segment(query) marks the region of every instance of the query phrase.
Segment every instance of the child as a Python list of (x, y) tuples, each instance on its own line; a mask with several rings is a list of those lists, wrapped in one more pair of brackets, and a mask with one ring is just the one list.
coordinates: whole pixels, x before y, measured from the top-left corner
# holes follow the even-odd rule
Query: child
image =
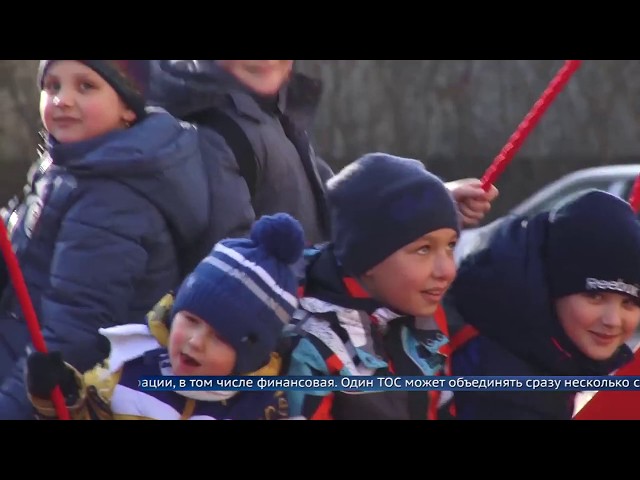
[[(59, 355), (34, 353), (29, 357), (27, 377), (30, 396), (41, 417), (50, 419), (55, 413), (49, 400), (52, 387), (59, 383), (70, 404), (70, 411), (75, 419), (154, 419), (165, 420), (188, 419), (280, 419), (288, 417), (287, 404), (282, 392), (264, 391), (249, 392), (209, 391), (143, 392), (137, 386), (141, 376), (171, 375), (194, 376), (257, 375), (280, 375), (281, 359), (275, 351), (281, 332), (297, 305), (296, 291), (298, 285), (290, 266), (301, 256), (304, 242), (301, 225), (287, 214), (282, 213), (262, 218), (253, 226), (250, 239), (231, 239), (220, 242), (185, 281), (174, 301), (171, 295), (166, 296), (150, 314), (148, 326), (135, 324), (118, 326), (100, 331), (111, 341), (111, 354), (105, 367), (99, 366), (81, 377), (63, 364)], [(170, 312), (170, 331), (168, 335), (162, 320)]]
[[(453, 253), (459, 232), (459, 218), (455, 202), (443, 182), (428, 172), (419, 161), (374, 152), (364, 156), (346, 167), (326, 184), (333, 228), (332, 242), (322, 249), (308, 268), (304, 295), (290, 332), (293, 342), (289, 375), (436, 375), (442, 373), (445, 359), (438, 350), (449, 341), (434, 323), (433, 315), (456, 273)], [(291, 391), (288, 396), (292, 415), (313, 419), (434, 419), (435, 402), (430, 402), (428, 392), (297, 392)]]
[[(594, 190), (583, 194), (555, 211), (539, 214), (528, 221), (522, 218), (509, 219), (486, 245), (463, 262), (450, 293), (452, 306), (478, 335), (465, 342), (453, 354), (452, 367), (454, 375), (475, 376), (592, 376), (607, 375), (630, 360), (633, 354), (625, 343), (635, 331), (640, 321), (640, 226), (630, 206), (621, 199), (605, 192)], [(457, 416), (462, 419), (570, 419), (573, 413), (575, 392), (465, 392), (455, 393)]]
[[(48, 348), (61, 351), (69, 363), (82, 370), (92, 367), (109, 353), (97, 330), (124, 323), (141, 322), (160, 297), (180, 284), (184, 274), (180, 268), (181, 256), (209, 225), (208, 186), (204, 178), (196, 128), (180, 122), (163, 110), (145, 110), (149, 65), (145, 60), (42, 60), (38, 80), (41, 91), (40, 112), (47, 135), (45, 150), (24, 202), (5, 212), (8, 227)], [(16, 365), (30, 339), (15, 292), (6, 285), (0, 287), (0, 379), (6, 379), (0, 391), (0, 418), (11, 419), (30, 418), (31, 406), (24, 392), (23, 366)]]

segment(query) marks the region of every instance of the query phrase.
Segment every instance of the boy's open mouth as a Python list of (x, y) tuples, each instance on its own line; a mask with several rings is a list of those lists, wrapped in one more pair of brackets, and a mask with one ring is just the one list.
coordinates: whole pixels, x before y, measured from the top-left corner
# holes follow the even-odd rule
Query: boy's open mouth
[(188, 366), (195, 367), (201, 366), (202, 365), (198, 362), (192, 357), (184, 353), (180, 353), (180, 358), (183, 363)]

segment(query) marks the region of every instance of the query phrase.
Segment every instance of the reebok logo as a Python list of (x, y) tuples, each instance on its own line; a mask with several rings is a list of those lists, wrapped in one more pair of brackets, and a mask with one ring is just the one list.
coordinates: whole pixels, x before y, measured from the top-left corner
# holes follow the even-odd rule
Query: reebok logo
[(638, 286), (626, 283), (621, 280), (615, 281), (600, 280), (593, 278), (586, 278), (586, 290), (609, 290), (624, 293), (637, 298), (639, 297), (639, 288)]

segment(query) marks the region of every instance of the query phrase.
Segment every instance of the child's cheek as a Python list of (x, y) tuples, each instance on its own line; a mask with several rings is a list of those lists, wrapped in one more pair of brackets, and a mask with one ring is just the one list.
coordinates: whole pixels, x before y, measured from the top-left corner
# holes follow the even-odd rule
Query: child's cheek
[(172, 333), (169, 340), (169, 348), (171, 353), (178, 353), (181, 351), (184, 344), (184, 339), (185, 337), (183, 331), (177, 331)]

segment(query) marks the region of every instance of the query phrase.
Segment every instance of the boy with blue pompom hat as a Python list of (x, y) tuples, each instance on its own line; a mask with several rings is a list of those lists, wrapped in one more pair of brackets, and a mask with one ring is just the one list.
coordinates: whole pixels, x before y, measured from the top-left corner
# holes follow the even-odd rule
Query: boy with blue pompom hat
[(101, 330), (111, 343), (111, 353), (108, 361), (81, 376), (54, 352), (48, 354), (34, 353), (28, 358), (27, 381), (29, 395), (41, 419), (56, 417), (49, 397), (55, 385), (60, 385), (73, 419), (246, 419), (288, 419), (288, 404), (282, 392), (265, 391), (247, 392), (225, 391), (141, 391), (137, 383), (143, 376), (173, 376), (280, 375), (282, 361), (276, 350), (281, 333), (297, 306), (297, 281), (292, 268), (302, 255), (304, 240), (302, 228), (298, 221), (285, 213), (263, 217), (254, 224), (250, 238), (227, 239), (218, 243), (185, 280), (174, 299), (172, 295), (165, 296), (148, 315), (148, 325), (131, 324)]

